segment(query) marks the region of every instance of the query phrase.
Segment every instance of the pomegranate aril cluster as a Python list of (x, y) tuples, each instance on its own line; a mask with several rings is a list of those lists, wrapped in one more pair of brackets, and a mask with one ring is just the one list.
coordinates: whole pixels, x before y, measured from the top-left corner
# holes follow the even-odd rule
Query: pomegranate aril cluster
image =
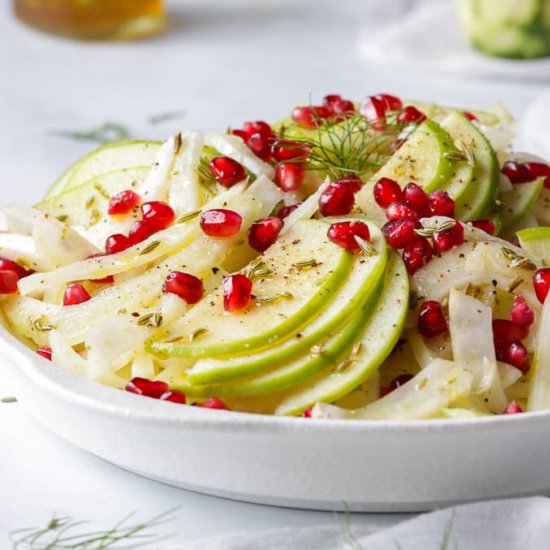
[(356, 252), (361, 249), (357, 239), (362, 239), (365, 241), (370, 241), (370, 231), (366, 223), (356, 220), (358, 221), (346, 221), (333, 223), (329, 228), (327, 234), (329, 239), (336, 244), (351, 252)]
[(403, 107), (402, 101), (398, 97), (387, 94), (378, 94), (373, 96), (368, 96), (361, 102), (359, 111), (369, 122), (374, 129), (378, 131), (384, 131), (387, 123), (387, 113), (400, 111)]
[(527, 303), (523, 296), (517, 294), (514, 299), (509, 315), (509, 319), (495, 319), (492, 324), (494, 345), (496, 354), (498, 360), (503, 361), (517, 368), (525, 374), (530, 368), (530, 362), (528, 351), (523, 343), (529, 332), (529, 328), (534, 324), (535, 316), (533, 309)]
[(141, 203), (141, 198), (138, 194), (131, 190), (124, 190), (111, 198), (109, 205), (108, 214), (115, 216), (126, 216), (135, 211), (139, 205), (140, 207), (141, 219), (135, 221), (131, 226), (127, 236), (119, 233), (111, 235), (106, 239), (105, 248), (107, 254), (112, 254), (121, 252), (132, 246), (140, 243), (152, 235), (168, 227), (174, 223), (175, 219), (175, 213), (168, 203), (160, 201), (153, 201)]
[(240, 137), (255, 155), (266, 162), (271, 161), (271, 147), (276, 137), (270, 125), (263, 121), (248, 121), (250, 122), (245, 122), (242, 128), (232, 130), (233, 134)]
[(527, 162), (523, 163), (514, 161), (507, 161), (503, 166), (501, 172), (509, 179), (512, 184), (520, 184), (532, 181), (540, 177), (544, 179), (544, 188), (550, 188), (550, 165), (539, 162)]

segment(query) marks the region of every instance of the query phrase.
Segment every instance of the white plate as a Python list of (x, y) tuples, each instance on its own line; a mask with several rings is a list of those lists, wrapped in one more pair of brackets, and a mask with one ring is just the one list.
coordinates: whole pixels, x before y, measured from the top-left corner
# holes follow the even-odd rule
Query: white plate
[(13, 369), (20, 401), (40, 422), (66, 440), (120, 467), (168, 484), (204, 493), (252, 502), (309, 509), (384, 512), (420, 511), (447, 504), (473, 500), (546, 492), (550, 487), (550, 412), (469, 420), (405, 422), (344, 421), (273, 417), (203, 409), (163, 402), (112, 389), (75, 376), (45, 361), (0, 328), (0, 353), (3, 365)]

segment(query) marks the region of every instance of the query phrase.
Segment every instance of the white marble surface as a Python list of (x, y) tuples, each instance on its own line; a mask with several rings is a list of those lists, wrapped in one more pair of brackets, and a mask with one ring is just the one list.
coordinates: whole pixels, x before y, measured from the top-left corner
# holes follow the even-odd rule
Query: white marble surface
[[(500, 98), (520, 115), (540, 92), (542, 87), (515, 82), (469, 81), (427, 74), (413, 65), (406, 71), (383, 65), (368, 66), (358, 53), (358, 40), (366, 17), (362, 0), (236, 1), (227, 0), (186, 2), (171, 1), (172, 30), (159, 39), (135, 44), (94, 44), (73, 42), (30, 31), (12, 19), (7, 1), (0, 2), (0, 201), (35, 202), (65, 166), (94, 145), (54, 136), (54, 129), (87, 130), (110, 120), (129, 126), (137, 137), (164, 137), (180, 126), (201, 129), (217, 129), (249, 119), (264, 118), (271, 121), (285, 116), (294, 102), (317, 100), (324, 94), (338, 92), (355, 97), (383, 91), (447, 103), (481, 107)], [(53, 513), (73, 516), (107, 527), (130, 511), (137, 510), (142, 518), (180, 505), (170, 531), (175, 533), (174, 544), (234, 531), (342, 522), (331, 514), (270, 508), (221, 500), (166, 487), (122, 471), (76, 449), (49, 434), (17, 404), (0, 404), (0, 548), (9, 548), (8, 533), (17, 528), (45, 523)], [(351, 524), (375, 527), (397, 522), (402, 516), (376, 515), (354, 515)], [(153, 126), (146, 122), (151, 115), (183, 109), (183, 119)], [(0, 397), (10, 394), (10, 382), (0, 364)]]

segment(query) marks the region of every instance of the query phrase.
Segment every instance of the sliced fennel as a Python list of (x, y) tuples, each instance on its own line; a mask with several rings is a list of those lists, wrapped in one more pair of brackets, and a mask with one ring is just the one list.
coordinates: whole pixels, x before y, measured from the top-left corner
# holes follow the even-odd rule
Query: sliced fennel
[(492, 310), (480, 301), (457, 290), (452, 288), (449, 298), (449, 329), (451, 336), (454, 362), (472, 374), (472, 388), (474, 392), (486, 398), (490, 410), (495, 413), (502, 413), (506, 407), (507, 402), (499, 375), (493, 341), (492, 322)]
[(41, 330), (44, 326), (48, 327), (53, 326), (67, 338), (72, 346), (84, 341), (91, 325), (104, 319), (119, 315), (126, 315), (135, 312), (143, 313), (144, 310), (153, 306), (162, 294), (162, 285), (167, 274), (174, 270), (181, 270), (184, 265), (186, 271), (199, 277), (204, 277), (211, 273), (212, 268), (217, 268), (242, 236), (254, 219), (258, 217), (259, 205), (256, 200), (247, 201), (244, 195), (227, 202), (231, 207), (239, 211), (243, 217), (243, 225), (240, 233), (231, 238), (222, 240), (211, 239), (205, 236), (199, 236), (190, 246), (172, 255), (143, 273), (124, 282), (107, 288), (88, 301), (78, 305), (66, 307), (50, 304), (26, 296), (12, 295), (5, 300), (4, 309), (11, 325), (16, 332), (32, 339), (39, 345), (46, 345), (48, 341), (48, 331)]
[[(181, 223), (176, 223), (168, 228), (152, 235), (140, 243), (118, 253), (87, 259), (47, 273), (37, 273), (21, 280), (18, 286), (22, 295), (29, 295), (44, 292), (49, 286), (81, 280), (96, 280), (148, 264), (162, 257), (182, 249), (199, 236), (201, 232), (198, 221), (198, 216)], [(218, 208), (243, 191), (244, 185), (236, 185), (213, 199), (203, 209)], [(257, 202), (256, 197), (249, 196), (244, 202), (250, 201)], [(234, 210), (238, 212), (239, 208), (235, 206)]]
[(532, 372), (530, 380), (530, 389), (528, 397), (528, 411), (535, 411), (550, 409), (550, 307), (550, 299), (546, 299), (543, 305), (536, 341), (535, 355), (532, 367)]
[(472, 375), (454, 362), (436, 359), (412, 379), (387, 395), (363, 408), (355, 410), (347, 410), (321, 403), (314, 406), (312, 413), (313, 418), (385, 420), (417, 420), (434, 418), (440, 415), (442, 411), (458, 399), (467, 396), (471, 390), (472, 382)]

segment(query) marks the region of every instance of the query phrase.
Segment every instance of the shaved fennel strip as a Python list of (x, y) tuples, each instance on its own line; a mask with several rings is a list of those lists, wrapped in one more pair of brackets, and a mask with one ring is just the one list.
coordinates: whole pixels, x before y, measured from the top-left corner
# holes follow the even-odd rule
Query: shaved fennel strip
[(507, 400), (503, 390), (498, 371), (493, 340), (492, 323), (492, 309), (479, 301), (452, 288), (449, 298), (449, 329), (451, 336), (454, 362), (473, 374), (473, 391), (478, 394), (486, 396), (488, 405), (491, 411), (495, 413), (500, 413), (507, 407)]
[[(162, 257), (173, 253), (189, 244), (192, 240), (201, 235), (197, 217), (183, 224), (176, 224), (164, 230), (154, 234), (142, 242), (118, 253), (93, 258), (65, 266), (51, 272), (35, 274), (20, 280), (18, 286), (22, 295), (27, 295), (42, 292), (50, 285), (65, 283), (81, 280), (99, 279), (126, 271), (152, 262)], [(225, 204), (230, 199), (243, 191), (244, 185), (233, 187), (216, 197), (206, 205), (204, 209), (217, 208)]]
[(468, 395), (471, 389), (472, 381), (472, 374), (450, 361), (436, 359), (412, 379), (382, 398), (363, 408), (349, 411), (321, 403), (315, 405), (312, 411), (313, 418), (339, 418), (381, 420), (419, 420), (437, 417), (447, 407), (457, 399)]
[(532, 369), (533, 373), (530, 380), (530, 384), (528, 400), (528, 411), (535, 411), (550, 409), (550, 298), (547, 298), (543, 305), (537, 334), (535, 354)]

